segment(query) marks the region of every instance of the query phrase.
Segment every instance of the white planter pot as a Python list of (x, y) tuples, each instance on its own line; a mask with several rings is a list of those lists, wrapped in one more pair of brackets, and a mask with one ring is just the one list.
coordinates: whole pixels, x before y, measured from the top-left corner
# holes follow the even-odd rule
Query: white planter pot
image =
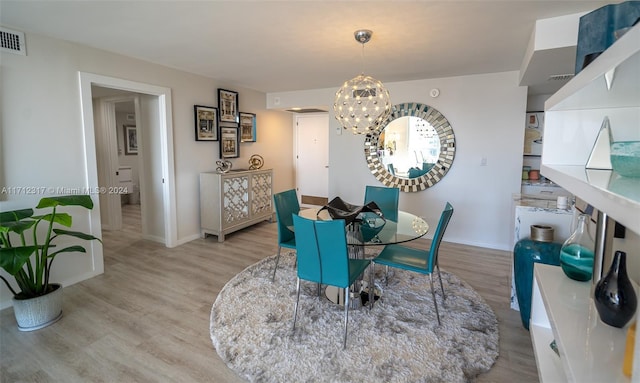
[(51, 293), (31, 299), (19, 299), (13, 298), (13, 304), (14, 314), (20, 331), (32, 331), (40, 329), (57, 322), (62, 316), (62, 285), (58, 284), (51, 284), (56, 287)]

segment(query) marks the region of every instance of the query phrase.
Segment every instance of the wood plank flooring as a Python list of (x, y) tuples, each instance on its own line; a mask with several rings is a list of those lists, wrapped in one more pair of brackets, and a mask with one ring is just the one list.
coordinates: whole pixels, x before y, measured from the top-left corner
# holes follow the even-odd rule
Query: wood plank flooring
[[(44, 329), (23, 334), (17, 330), (12, 308), (0, 311), (0, 382), (243, 382), (219, 358), (212, 345), (209, 333), (210, 309), (218, 293), (229, 279), (249, 265), (276, 252), (277, 229), (274, 223), (265, 222), (227, 236), (222, 244), (213, 236), (196, 240), (172, 249), (140, 238), (139, 205), (123, 205), (124, 230), (103, 233), (105, 262), (105, 274), (64, 288), (64, 315), (61, 321)], [(500, 331), (500, 356), (491, 371), (479, 377), (477, 382), (538, 382), (538, 377), (529, 334), (520, 323), (519, 313), (509, 308), (510, 275), (509, 253), (455, 244), (443, 243), (440, 252), (440, 266), (464, 279), (480, 293), (498, 316)], [(420, 240), (411, 245), (426, 246), (428, 241)]]

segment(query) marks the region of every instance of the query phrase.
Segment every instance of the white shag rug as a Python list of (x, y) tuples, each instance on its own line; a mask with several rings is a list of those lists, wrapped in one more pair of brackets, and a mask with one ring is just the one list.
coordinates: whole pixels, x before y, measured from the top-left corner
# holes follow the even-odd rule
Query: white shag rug
[[(275, 255), (250, 266), (230, 280), (218, 295), (211, 312), (210, 333), (214, 347), (225, 363), (240, 376), (253, 382), (468, 382), (492, 367), (499, 354), (498, 323), (493, 311), (477, 292), (453, 274), (441, 271), (447, 301), (443, 302), (436, 273), (434, 281), (442, 325), (438, 327), (428, 276), (390, 268), (390, 283), (383, 286), (383, 295), (370, 312), (368, 307), (350, 310), (347, 349), (342, 348), (344, 325), (343, 307), (317, 295), (316, 284), (303, 281), (295, 333), (292, 329), (296, 290), (295, 254), (281, 255), (275, 282), (271, 281)], [(384, 268), (376, 266), (376, 281), (381, 284)]]

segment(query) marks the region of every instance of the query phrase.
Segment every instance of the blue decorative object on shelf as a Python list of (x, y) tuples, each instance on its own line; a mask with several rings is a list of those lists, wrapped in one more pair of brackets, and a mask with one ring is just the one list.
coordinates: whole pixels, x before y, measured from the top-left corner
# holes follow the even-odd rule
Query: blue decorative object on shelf
[(640, 141), (619, 141), (611, 143), (610, 154), (611, 163), (614, 171), (625, 177), (640, 177)]
[(590, 235), (588, 228), (588, 224), (590, 217), (588, 214), (580, 214), (578, 217), (578, 222), (574, 232), (563, 244), (560, 253), (560, 264), (565, 275), (574, 280), (581, 281), (586, 281), (591, 280), (593, 271), (594, 259), (594, 242)]
[(617, 4), (610, 4), (595, 10), (581, 17), (579, 23), (577, 49), (576, 53), (575, 74), (577, 74), (600, 54), (604, 51), (616, 41), (616, 32), (635, 25), (640, 19), (640, 1), (629, 1)]
[(562, 243), (547, 242), (526, 238), (517, 242), (514, 248), (514, 274), (517, 297), (520, 309), (520, 313), (523, 326), (528, 330), (531, 308), (532, 285), (533, 279), (533, 269), (535, 263), (547, 264), (556, 266), (560, 266), (560, 251)]

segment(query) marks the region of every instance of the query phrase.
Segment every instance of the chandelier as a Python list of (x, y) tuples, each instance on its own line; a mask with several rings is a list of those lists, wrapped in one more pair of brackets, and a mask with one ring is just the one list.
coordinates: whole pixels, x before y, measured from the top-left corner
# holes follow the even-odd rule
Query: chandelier
[[(382, 124), (391, 113), (392, 107), (388, 90), (384, 86), (382, 82), (362, 73), (361, 74), (345, 82), (340, 89), (336, 92), (334, 104), (334, 116), (344, 129), (351, 129), (354, 134), (366, 134), (371, 133), (380, 129)], [(364, 44), (369, 41), (373, 32), (369, 30), (358, 30), (353, 33), (357, 42), (362, 44), (362, 54), (364, 63)]]

